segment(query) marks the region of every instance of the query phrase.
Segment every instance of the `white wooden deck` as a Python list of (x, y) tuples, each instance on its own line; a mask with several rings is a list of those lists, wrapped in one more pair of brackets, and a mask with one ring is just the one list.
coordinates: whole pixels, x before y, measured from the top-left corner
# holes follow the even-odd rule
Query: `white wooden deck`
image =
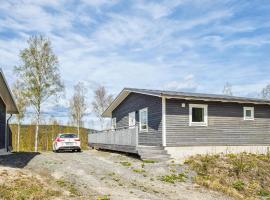
[(88, 135), (88, 140), (89, 146), (102, 149), (106, 149), (120, 151), (135, 153), (137, 153), (136, 147), (138, 146), (138, 128), (136, 127), (123, 127), (125, 128), (121, 128), (113, 130), (107, 130), (91, 134)]

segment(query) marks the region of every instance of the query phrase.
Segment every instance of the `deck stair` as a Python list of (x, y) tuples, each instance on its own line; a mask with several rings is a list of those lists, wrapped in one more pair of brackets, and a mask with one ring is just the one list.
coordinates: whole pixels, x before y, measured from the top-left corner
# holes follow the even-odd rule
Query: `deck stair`
[(139, 155), (142, 160), (146, 160), (161, 161), (167, 161), (171, 159), (170, 155), (167, 152), (164, 148), (165, 147), (157, 146), (138, 146), (137, 149)]

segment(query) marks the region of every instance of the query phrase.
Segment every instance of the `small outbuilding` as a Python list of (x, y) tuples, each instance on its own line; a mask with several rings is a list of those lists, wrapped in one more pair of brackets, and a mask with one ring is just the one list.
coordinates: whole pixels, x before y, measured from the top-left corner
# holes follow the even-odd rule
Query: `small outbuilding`
[[(12, 134), (8, 124), (8, 120), (9, 120), (11, 115), (14, 114), (18, 114), (18, 110), (14, 99), (11, 91), (8, 85), (2, 70), (0, 68), (0, 152), (6, 152), (11, 150), (12, 148)], [(10, 116), (6, 115), (10, 113)]]

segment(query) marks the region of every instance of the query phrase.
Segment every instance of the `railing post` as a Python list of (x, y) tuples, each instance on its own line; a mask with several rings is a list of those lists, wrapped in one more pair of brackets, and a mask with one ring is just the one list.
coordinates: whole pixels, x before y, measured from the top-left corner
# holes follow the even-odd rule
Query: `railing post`
[(139, 134), (138, 136), (139, 132), (139, 128), (137, 124), (135, 128), (136, 130), (136, 148), (139, 144)]

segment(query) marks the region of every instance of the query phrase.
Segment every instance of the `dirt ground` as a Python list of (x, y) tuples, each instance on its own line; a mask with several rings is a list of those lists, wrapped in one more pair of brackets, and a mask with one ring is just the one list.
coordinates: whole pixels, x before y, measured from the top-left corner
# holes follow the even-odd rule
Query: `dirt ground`
[[(41, 177), (49, 179), (59, 187), (69, 191), (74, 194), (64, 199), (110, 199), (114, 200), (129, 199), (129, 200), (136, 199), (149, 199), (153, 200), (164, 199), (195, 200), (226, 200), (230, 198), (215, 192), (209, 191), (197, 185), (192, 183), (191, 179), (194, 174), (187, 171), (186, 167), (172, 162), (150, 163), (144, 163), (138, 159), (128, 156), (115, 153), (98, 151), (94, 150), (91, 150), (80, 153), (54, 153), (50, 152), (32, 155), (34, 154), (25, 155), (25, 154), (14, 155), (14, 157), (0, 158), (0, 169), (4, 167), (20, 168), (20, 170), (28, 171)], [(174, 173), (182, 173), (184, 172), (188, 173), (188, 178), (183, 182), (170, 183), (162, 181), (160, 177)]]

